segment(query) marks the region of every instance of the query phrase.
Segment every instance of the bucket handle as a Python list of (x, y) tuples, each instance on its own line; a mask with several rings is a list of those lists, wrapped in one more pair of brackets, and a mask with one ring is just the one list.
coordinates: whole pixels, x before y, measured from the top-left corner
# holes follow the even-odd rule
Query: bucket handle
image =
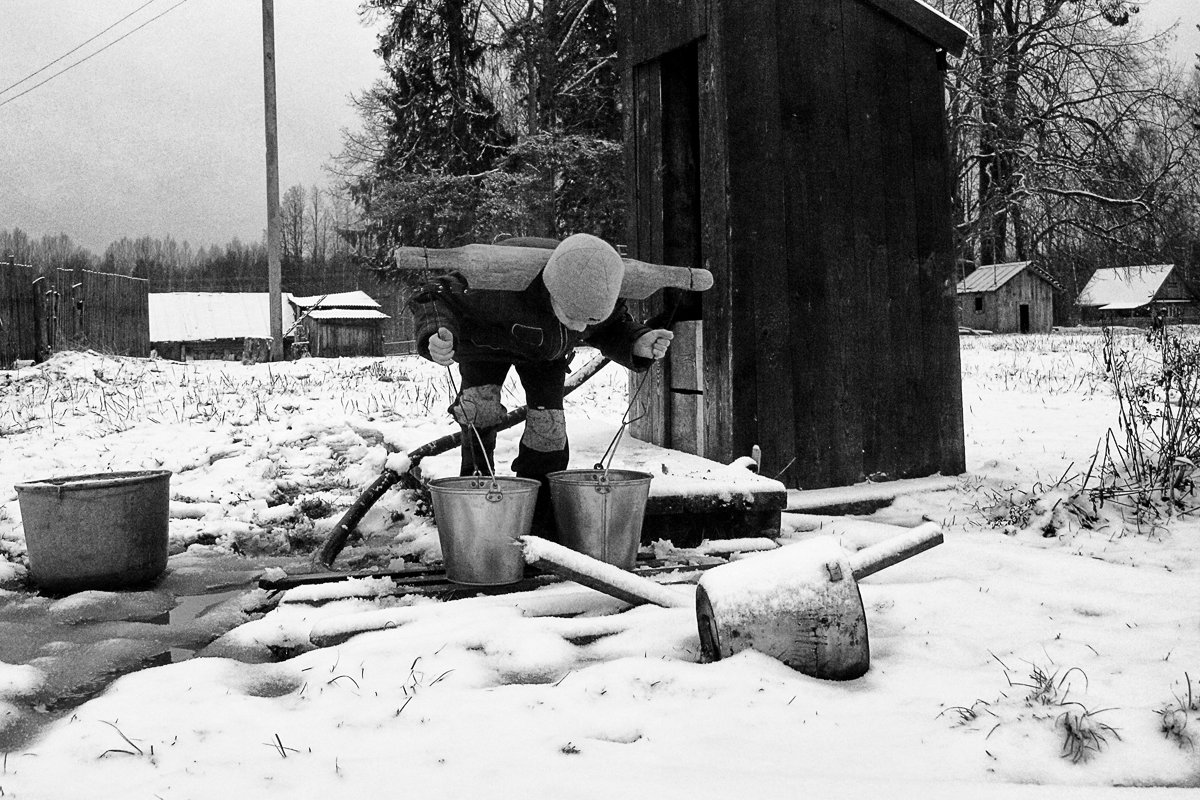
[[(478, 443), (479, 451), (482, 455), (487, 466), (490, 478), (490, 484), (483, 482), (481, 474), (477, 468), (474, 475), (477, 479), (471, 483), (472, 488), (481, 488), (488, 485), (488, 490), (485, 495), (486, 502), (497, 503), (503, 501), (504, 495), (495, 476), (495, 472), (490, 459), (488, 459), (482, 438), (477, 427), (474, 423), (474, 414), (472, 418), (469, 424), (470, 431)], [(447, 378), (451, 392), (451, 397), (457, 397), (460, 404), (464, 401), (454, 381), (452, 369), (446, 365)]]
[(600, 459), (594, 466), (595, 470), (602, 473), (600, 481), (604, 486), (598, 486), (597, 491), (603, 495), (612, 490), (608, 485), (607, 476), (616, 452), (619, 443), (626, 429), (633, 423), (643, 418), (645, 413), (640, 414), (636, 417), (630, 418), (630, 414), (651, 371), (647, 370), (643, 374), (622, 416), (617, 432), (602, 455)]

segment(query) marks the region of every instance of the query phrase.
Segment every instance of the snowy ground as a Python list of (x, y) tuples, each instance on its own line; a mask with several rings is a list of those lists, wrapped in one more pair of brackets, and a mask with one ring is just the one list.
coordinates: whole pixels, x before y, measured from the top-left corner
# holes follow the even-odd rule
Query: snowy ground
[[(0, 633), (0, 795), (17, 798), (422, 795), (508, 797), (710, 797), (1017, 797), (1194, 796), (1200, 777), (1200, 524), (1188, 517), (1140, 531), (1121, 525), (1109, 509), (1085, 529), (1071, 497), (1118, 409), (1102, 373), (1098, 335), (963, 338), (968, 469), (954, 490), (904, 496), (869, 519), (912, 526), (926, 516), (944, 525), (946, 544), (862, 581), (873, 668), (860, 680), (840, 684), (808, 678), (752, 651), (714, 664), (700, 664), (693, 611), (624, 605), (565, 583), (523, 596), (440, 602), (396, 598), (385, 579), (289, 593), (275, 609), (251, 582), (266, 570), (294, 570), (389, 456), (446, 433), (446, 372), (414, 359), (308, 361), (279, 365), (179, 364), (64, 353), (46, 364), (0, 375)], [(166, 578), (150, 592), (44, 598), (27, 590), (24, 540), (14, 483), (53, 476), (163, 467), (172, 470), (171, 560)], [(364, 521), (365, 540), (346, 550), (337, 565), (392, 567), (440, 558), (436, 532), (411, 501), (393, 492)], [(572, 443), (581, 467), (605, 448), (624, 409), (624, 374), (610, 367), (569, 400)], [(389, 615), (395, 626), (318, 649), (309, 642), (319, 632), (351, 628), (370, 615)], [(511, 460), (519, 430), (501, 439), (500, 463)], [(453, 455), (427, 461), (430, 473), (452, 472)], [(785, 521), (785, 542), (809, 536)]]

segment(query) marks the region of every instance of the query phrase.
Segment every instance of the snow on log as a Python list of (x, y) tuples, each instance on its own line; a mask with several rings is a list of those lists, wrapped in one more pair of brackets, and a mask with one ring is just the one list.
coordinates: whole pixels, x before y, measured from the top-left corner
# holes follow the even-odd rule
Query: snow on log
[(527, 563), (543, 565), (547, 569), (565, 578), (632, 604), (650, 603), (668, 608), (677, 607), (691, 607), (694, 603), (694, 595), (672, 589), (560, 545), (535, 536), (521, 536)]
[(940, 544), (945, 540), (939, 524), (929, 522), (911, 529), (906, 532), (860, 551), (850, 557), (850, 562), (854, 577), (858, 580)]
[[(413, 247), (397, 247), (393, 253), (396, 267), (401, 270), (441, 270), (459, 272), (473, 289), (496, 290), (522, 290), (529, 286), (549, 260), (553, 250), (541, 248), (498, 245), (472, 244), (456, 248), (440, 249)], [(704, 292), (713, 286), (713, 276), (708, 270), (655, 264), (624, 258), (625, 271), (619, 296), (632, 299), (645, 299), (660, 289), (670, 287)]]
[(885, 504), (904, 494), (942, 491), (954, 489), (959, 485), (956, 477), (939, 475), (922, 478), (858, 484), (850, 486), (810, 490), (788, 490), (786, 511), (812, 512), (867, 503)]

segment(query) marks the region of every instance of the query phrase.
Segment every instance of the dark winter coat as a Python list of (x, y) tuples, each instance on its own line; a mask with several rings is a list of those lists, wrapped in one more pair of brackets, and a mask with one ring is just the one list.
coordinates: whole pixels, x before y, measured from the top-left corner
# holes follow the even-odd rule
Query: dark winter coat
[(642, 372), (653, 363), (652, 359), (633, 356), (633, 343), (651, 329), (632, 320), (622, 300), (618, 302), (613, 312), (605, 321), (581, 331), (568, 330), (555, 316), (548, 291), (540, 273), (526, 289), (518, 291), (484, 290), (470, 289), (465, 279), (457, 272), (426, 283), (410, 300), (408, 306), (414, 317), (416, 344), (420, 355), (429, 359), (428, 339), (443, 326), (454, 335), (455, 361), (549, 362), (568, 357), (579, 344), (593, 345), (605, 356), (630, 369)]

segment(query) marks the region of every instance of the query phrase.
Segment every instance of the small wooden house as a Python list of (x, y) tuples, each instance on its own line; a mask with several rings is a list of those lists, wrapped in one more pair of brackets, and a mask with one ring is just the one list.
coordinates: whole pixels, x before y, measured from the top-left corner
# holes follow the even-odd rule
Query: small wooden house
[[(151, 347), (162, 357), (183, 360), (198, 359), (241, 360), (249, 347), (259, 359), (263, 357), (264, 343), (271, 340), (270, 315), (270, 295), (266, 293), (234, 293), (176, 292), (149, 294), (149, 323)], [(282, 303), (283, 329), (288, 330), (293, 324), (292, 309), (285, 296)]]
[(1063, 287), (1049, 274), (1029, 261), (978, 267), (959, 282), (957, 288), (960, 326), (997, 333), (1049, 333), (1053, 326), (1053, 297), (1055, 291), (1062, 291)]
[(296, 335), (297, 347), (306, 342), (308, 354), (315, 357), (382, 356), (384, 352), (383, 324), (390, 317), (382, 312), (380, 304), (363, 291), (352, 291), (305, 297), (290, 296), (290, 301), (296, 320)]
[(636, 310), (645, 318), (664, 309), (677, 334), (666, 364), (641, 390), (647, 408), (633, 428), (638, 438), (726, 462), (762, 447), (761, 472), (795, 487), (814, 488), (878, 479), (961, 473), (965, 461), (957, 326), (950, 172), (943, 81), (947, 55), (959, 55), (969, 35), (959, 25), (918, 0), (623, 0), (620, 11), (628, 163), (631, 170), (630, 255), (641, 260), (707, 268), (714, 274), (714, 288), (700, 295), (670, 295)]
[(1195, 319), (1200, 312), (1200, 298), (1182, 278), (1173, 264), (1098, 269), (1088, 281), (1077, 300), (1083, 321), (1101, 322), (1121, 320), (1128, 321), (1148, 321), (1159, 316), (1176, 319), (1183, 318)]

